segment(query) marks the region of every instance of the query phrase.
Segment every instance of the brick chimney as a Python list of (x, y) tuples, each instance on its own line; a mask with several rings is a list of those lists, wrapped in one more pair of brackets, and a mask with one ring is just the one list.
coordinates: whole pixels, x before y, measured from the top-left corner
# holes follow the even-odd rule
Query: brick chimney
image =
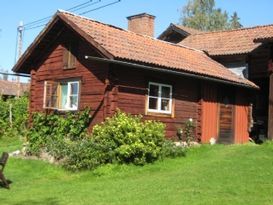
[(128, 30), (139, 34), (146, 35), (153, 37), (154, 35), (154, 22), (155, 16), (146, 13), (143, 13), (139, 14), (127, 17), (128, 21)]

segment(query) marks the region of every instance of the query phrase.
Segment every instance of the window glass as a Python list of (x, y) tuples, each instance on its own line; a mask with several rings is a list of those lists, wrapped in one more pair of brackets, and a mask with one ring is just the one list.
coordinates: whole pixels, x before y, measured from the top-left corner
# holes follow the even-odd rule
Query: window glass
[(158, 83), (149, 83), (149, 87), (148, 106), (148, 111), (160, 113), (166, 113), (170, 114), (171, 113), (172, 95), (172, 86)]
[(61, 107), (62, 109), (69, 108), (67, 99), (68, 89), (68, 84), (66, 83), (62, 83), (60, 84), (61, 92)]
[(71, 109), (77, 109), (78, 107), (78, 96), (70, 96), (70, 105), (69, 105)]
[(170, 87), (162, 86), (162, 92), (161, 97), (168, 98), (170, 98), (171, 92), (170, 91)]
[(76, 82), (72, 83), (71, 84), (71, 91), (70, 89), (71, 93), (69, 94), (76, 95), (78, 94), (78, 83)]
[(161, 110), (165, 111), (169, 111), (170, 109), (170, 100), (168, 99), (162, 99), (161, 102)]
[(51, 82), (51, 81), (45, 82), (44, 103), (44, 108), (58, 109), (63, 110), (77, 110), (78, 108), (79, 88), (79, 82), (77, 81), (69, 82)]
[(157, 110), (158, 109), (157, 106), (158, 99), (156, 98), (154, 98), (150, 97), (149, 100), (149, 109), (153, 109)]
[(158, 97), (159, 95), (159, 86), (157, 85), (150, 84), (149, 91), (149, 96), (153, 96)]

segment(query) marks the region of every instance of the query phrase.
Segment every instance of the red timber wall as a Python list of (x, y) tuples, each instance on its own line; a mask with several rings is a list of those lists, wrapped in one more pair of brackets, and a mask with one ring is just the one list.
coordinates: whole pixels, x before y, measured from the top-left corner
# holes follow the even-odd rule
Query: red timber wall
[[(219, 109), (220, 103), (218, 100), (218, 92), (225, 92), (225, 89), (221, 88), (221, 91), (216, 85), (210, 84), (203, 84), (202, 88), (201, 113), (201, 143), (208, 143), (212, 137), (217, 140), (219, 137)], [(233, 143), (243, 143), (248, 142), (249, 138), (249, 124), (250, 118), (249, 107), (250, 109), (249, 102), (249, 94), (246, 90), (237, 88), (237, 89), (234, 88), (235, 99), (235, 103), (233, 105), (233, 121), (232, 119), (233, 125)]]
[(250, 114), (249, 112), (250, 108), (248, 100), (249, 97), (247, 95), (243, 90), (239, 90), (238, 88), (236, 95), (235, 115), (234, 118), (235, 118), (234, 129), (235, 140), (233, 141), (236, 143), (244, 143), (249, 141), (249, 123), (251, 119), (250, 118)]
[(210, 84), (206, 84), (204, 83), (202, 87), (202, 91), (201, 110), (202, 110), (201, 115), (201, 142), (204, 143), (209, 143), (210, 139), (213, 138), (217, 139), (218, 135), (218, 112), (217, 91), (217, 87), (214, 85)]
[[(74, 34), (70, 32), (68, 32), (58, 37), (65, 40), (58, 40), (50, 50), (45, 52), (49, 53), (41, 58), (46, 59), (41, 64), (31, 71), (30, 106), (30, 111), (34, 112), (38, 111), (43, 112), (47, 112), (43, 108), (44, 82), (48, 80), (54, 80), (59, 81), (69, 79), (76, 79), (80, 80), (80, 97), (79, 101), (80, 109), (81, 110), (87, 107), (91, 108), (92, 120), (91, 126), (98, 123), (104, 120), (104, 119), (107, 114), (107, 105), (105, 104), (106, 100), (104, 100), (107, 95), (105, 82), (108, 74), (108, 65), (89, 61), (83, 58), (86, 55), (92, 55), (97, 56), (98, 54), (82, 40)], [(76, 61), (76, 69), (63, 69), (63, 52), (66, 47), (68, 39), (78, 42), (77, 46)]]
[[(116, 105), (111, 107), (117, 107), (123, 111), (138, 115), (139, 114), (143, 115), (144, 119), (155, 120), (159, 120), (166, 124), (166, 134), (168, 138), (173, 138), (177, 140), (176, 133), (177, 135), (177, 129), (183, 128), (184, 124), (189, 118), (193, 119), (197, 126), (196, 131), (197, 138), (200, 138), (200, 98), (200, 85), (198, 80), (190, 79), (183, 77), (147, 71), (129, 67), (116, 66), (111, 67), (110, 74), (112, 81), (118, 91), (117, 92), (115, 101)], [(173, 85), (173, 109), (174, 111), (172, 115), (162, 115), (146, 113), (148, 86), (148, 82), (155, 82)]]

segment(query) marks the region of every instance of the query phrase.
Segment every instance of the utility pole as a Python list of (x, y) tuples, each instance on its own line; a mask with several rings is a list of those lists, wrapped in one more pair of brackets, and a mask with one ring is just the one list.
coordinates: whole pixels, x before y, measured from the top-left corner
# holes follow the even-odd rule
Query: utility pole
[(20, 20), (19, 25), (17, 28), (18, 35), (17, 50), (17, 60), (21, 57), (22, 53), (23, 45), (23, 36), (24, 26), (22, 20), (21, 22)]
[[(17, 50), (17, 60), (19, 60), (19, 58), (20, 58), (22, 54), (23, 44), (23, 32), (24, 30), (23, 21), (21, 21), (20, 20), (19, 25), (17, 28), (18, 35)], [(19, 97), (20, 93), (20, 76), (17, 76), (17, 86), (18, 84), (17, 93), (17, 97)]]

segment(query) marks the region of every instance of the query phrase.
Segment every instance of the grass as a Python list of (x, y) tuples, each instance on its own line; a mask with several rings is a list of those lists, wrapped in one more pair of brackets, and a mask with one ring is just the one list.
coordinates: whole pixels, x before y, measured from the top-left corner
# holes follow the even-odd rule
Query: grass
[[(174, 205), (179, 204), (187, 205), (208, 204), (235, 205), (239, 204), (258, 205), (262, 204), (265, 205), (273, 204), (273, 143), (269, 143), (262, 145), (241, 145), (223, 146), (219, 145), (215, 146), (204, 146), (190, 150), (185, 158), (170, 159), (142, 167), (129, 166), (108, 165), (100, 168), (92, 172), (88, 171), (77, 173), (71, 173), (59, 167), (51, 165), (45, 162), (34, 160), (26, 160), (10, 158), (4, 174), (13, 182), (9, 191), (0, 187), (0, 200), (1, 204), (19, 205), (34, 205), (42, 204), (59, 205), (82, 204), (103, 205), (132, 204), (136, 205), (151, 204), (162, 205), (170, 204)], [(3, 149), (3, 144), (1, 140), (0, 145), (2, 151)], [(4, 148), (10, 149), (9, 145)]]

